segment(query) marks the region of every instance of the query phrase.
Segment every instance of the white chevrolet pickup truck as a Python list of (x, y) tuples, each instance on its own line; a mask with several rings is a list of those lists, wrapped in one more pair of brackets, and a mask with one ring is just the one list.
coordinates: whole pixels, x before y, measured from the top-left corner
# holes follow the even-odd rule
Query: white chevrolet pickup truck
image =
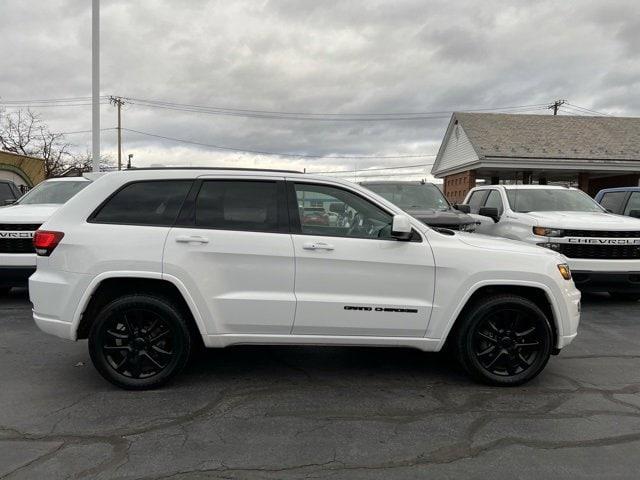
[[(192, 169), (140, 169), (106, 174), (69, 201), (36, 232), (37, 272), (28, 280), (35, 322), (43, 331), (71, 340), (88, 339), (89, 352), (97, 370), (108, 380), (123, 388), (142, 389), (160, 386), (182, 370), (194, 346), (221, 347), (237, 344), (291, 344), (401, 346), (436, 352), (448, 344), (471, 376), (493, 385), (517, 385), (532, 379), (543, 369), (549, 357), (571, 342), (577, 333), (581, 301), (564, 258), (556, 252), (508, 240), (443, 229), (432, 229), (366, 188), (348, 182), (287, 171)], [(336, 221), (328, 222), (316, 210), (339, 212)]]
[(471, 213), (481, 224), (475, 228), (477, 232), (521, 241), (546, 248), (563, 254), (568, 260), (576, 286), (582, 291), (595, 292), (609, 292), (614, 298), (633, 301), (640, 299), (640, 220), (610, 213), (579, 189), (558, 186), (526, 185), (487, 185), (472, 189), (468, 194), (464, 203), (470, 206)]
[(52, 179), (42, 182), (11, 205), (0, 208), (0, 293), (4, 293), (13, 287), (26, 286), (29, 276), (36, 270), (36, 255), (32, 242), (33, 233), (57, 210), (70, 198), (89, 184), (90, 180), (83, 177), (69, 177)]

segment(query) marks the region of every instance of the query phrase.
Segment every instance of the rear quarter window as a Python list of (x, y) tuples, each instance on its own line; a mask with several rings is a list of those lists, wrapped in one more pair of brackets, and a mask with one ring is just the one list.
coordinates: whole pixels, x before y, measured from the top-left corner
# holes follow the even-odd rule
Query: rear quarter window
[(129, 184), (121, 188), (100, 207), (89, 220), (95, 223), (124, 224), (162, 226), (172, 226), (175, 222), (179, 212), (192, 184), (192, 180), (164, 180), (160, 181), (142, 181)]

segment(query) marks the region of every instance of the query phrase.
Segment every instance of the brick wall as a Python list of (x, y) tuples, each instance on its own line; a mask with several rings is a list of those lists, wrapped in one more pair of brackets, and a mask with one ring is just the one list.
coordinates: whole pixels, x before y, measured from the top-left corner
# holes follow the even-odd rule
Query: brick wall
[(472, 169), (458, 174), (449, 175), (444, 178), (444, 194), (451, 203), (462, 203), (468, 191), (476, 186), (476, 173)]

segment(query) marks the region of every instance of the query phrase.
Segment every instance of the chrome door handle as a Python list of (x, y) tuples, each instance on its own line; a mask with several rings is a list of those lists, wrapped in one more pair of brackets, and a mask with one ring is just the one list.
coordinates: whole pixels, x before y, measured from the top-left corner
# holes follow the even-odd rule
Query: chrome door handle
[(175, 238), (175, 241), (179, 243), (195, 243), (206, 244), (210, 242), (207, 238), (200, 236), (179, 236)]
[(308, 250), (334, 250), (334, 246), (333, 245), (322, 242), (309, 242), (303, 244), (303, 249)]

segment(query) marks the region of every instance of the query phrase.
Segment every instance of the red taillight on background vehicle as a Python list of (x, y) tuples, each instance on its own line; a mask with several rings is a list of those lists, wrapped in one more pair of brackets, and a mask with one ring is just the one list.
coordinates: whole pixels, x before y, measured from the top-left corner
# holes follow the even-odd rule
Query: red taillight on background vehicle
[(38, 230), (34, 233), (33, 240), (33, 245), (38, 256), (49, 256), (60, 242), (64, 236), (64, 232)]

